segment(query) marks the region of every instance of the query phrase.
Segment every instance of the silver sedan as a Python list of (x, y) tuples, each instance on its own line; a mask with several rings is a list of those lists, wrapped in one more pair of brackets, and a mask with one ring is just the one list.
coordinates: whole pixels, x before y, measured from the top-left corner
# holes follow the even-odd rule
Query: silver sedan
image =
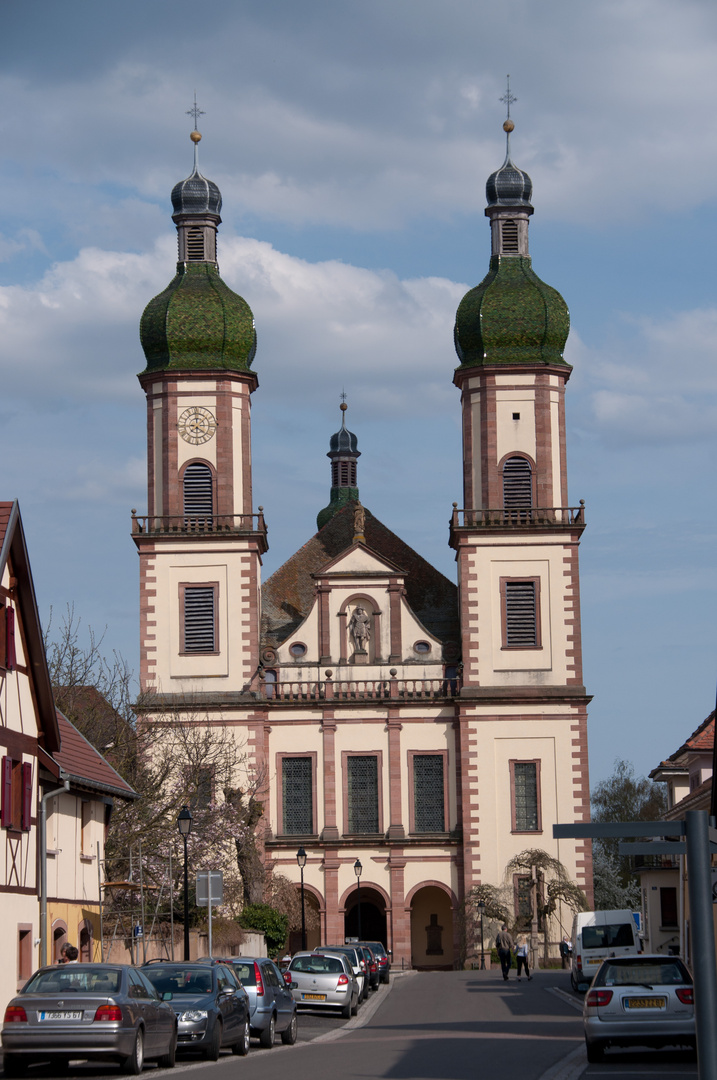
[(71, 963), (39, 969), (6, 1008), (2, 1032), (4, 1074), (9, 1077), (22, 1076), (33, 1061), (49, 1061), (61, 1065), (75, 1059), (99, 1059), (119, 1061), (126, 1072), (136, 1075), (142, 1071), (145, 1058), (156, 1059), (162, 1067), (174, 1067), (177, 1041), (177, 1023), (174, 1011), (157, 993), (141, 971), (125, 965)]
[(691, 975), (681, 960), (673, 955), (642, 955), (607, 958), (599, 968), (584, 1001), (583, 1020), (588, 1062), (601, 1062), (606, 1047), (635, 1045), (661, 1047), (668, 1045), (695, 1046), (694, 994)]

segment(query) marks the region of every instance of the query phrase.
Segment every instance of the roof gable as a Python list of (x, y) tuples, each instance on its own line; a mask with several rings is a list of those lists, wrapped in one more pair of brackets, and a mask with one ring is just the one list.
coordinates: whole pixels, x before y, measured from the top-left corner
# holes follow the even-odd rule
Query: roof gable
[(128, 799), (134, 799), (140, 797), (99, 752), (58, 709), (57, 716), (61, 739), (61, 748), (52, 755), (53, 759), (75, 784)]
[(403, 576), (403, 570), (379, 555), (361, 542), (357, 542), (319, 570), (313, 577), (321, 577), (336, 574), (346, 574), (357, 575), (368, 574), (372, 575), (377, 574), (398, 576)]

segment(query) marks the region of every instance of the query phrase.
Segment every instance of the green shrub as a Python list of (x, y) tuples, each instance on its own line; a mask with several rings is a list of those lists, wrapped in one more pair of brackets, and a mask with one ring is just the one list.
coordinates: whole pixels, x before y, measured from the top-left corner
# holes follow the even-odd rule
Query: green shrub
[(268, 954), (273, 957), (277, 955), (283, 950), (286, 943), (288, 931), (288, 916), (267, 904), (246, 904), (237, 920), (242, 927), (247, 930), (263, 933), (266, 939)]

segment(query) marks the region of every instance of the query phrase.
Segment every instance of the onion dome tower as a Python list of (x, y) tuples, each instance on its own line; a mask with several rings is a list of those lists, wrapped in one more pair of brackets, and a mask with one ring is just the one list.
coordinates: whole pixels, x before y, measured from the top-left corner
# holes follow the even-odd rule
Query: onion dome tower
[[(143, 691), (184, 695), (187, 702), (195, 692), (211, 695), (219, 689), (246, 692), (259, 662), (259, 596), (261, 556), (267, 549), (266, 527), (260, 506), (255, 514), (252, 497), (251, 431), (251, 395), (259, 383), (251, 367), (257, 344), (250, 306), (221, 280), (216, 259), (216, 235), (222, 203), (219, 188), (198, 171), (197, 147), (202, 135), (193, 129), (194, 169), (172, 192), (173, 220), (177, 228), (179, 257), (176, 275), (165, 290), (149, 302), (141, 318), (140, 335), (147, 366), (138, 378), (147, 398), (148, 517), (133, 516), (133, 538), (139, 551), (141, 630), (140, 678)], [(160, 639), (155, 630), (158, 611), (169, 620), (169, 630)], [(195, 103), (189, 115), (201, 114)]]
[(512, 162), (509, 137), (515, 126), (509, 116), (503, 126), (506, 133), (506, 156), (502, 166), (488, 178), (486, 186), (487, 205), (485, 212), (491, 222), (491, 256), (489, 272), (481, 283), (466, 294), (457, 311), (454, 335), (455, 346), (461, 366), (465, 368), (493, 364), (558, 364), (568, 367), (562, 356), (569, 330), (569, 315), (567, 305), (558, 291), (544, 283), (532, 270), (528, 241), (529, 218), (535, 211), (531, 204), (532, 184), (530, 177)]
[(213, 369), (249, 371), (256, 351), (256, 336), (251, 309), (244, 299), (232, 291), (220, 278), (217, 262), (217, 228), (221, 221), (222, 194), (216, 184), (202, 176), (198, 168), (198, 144), (202, 136), (195, 129), (190, 136), (194, 144), (194, 167), (191, 175), (174, 186), (171, 196), (178, 237), (178, 259), (176, 275), (164, 291), (149, 302), (140, 322), (140, 336), (147, 363), (146, 371)]
[(342, 401), (340, 407), (342, 414), (341, 429), (330, 437), (330, 449), (327, 455), (331, 461), (331, 480), (330, 503), (317, 515), (317, 525), (320, 530), (336, 513), (351, 501), (359, 502), (359, 492), (357, 484), (357, 460), (360, 455), (357, 446), (357, 436), (345, 427), (345, 415), (348, 408), (346, 402)]

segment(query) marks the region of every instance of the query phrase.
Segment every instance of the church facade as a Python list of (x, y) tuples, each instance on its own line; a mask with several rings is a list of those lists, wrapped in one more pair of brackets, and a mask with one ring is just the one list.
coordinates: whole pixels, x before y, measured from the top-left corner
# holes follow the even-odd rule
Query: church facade
[[(147, 398), (148, 514), (133, 514), (132, 532), (140, 560), (141, 681), (149, 717), (167, 712), (235, 729), (265, 806), (260, 831), (265, 862), (298, 883), (297, 848), (305, 849), (304, 896), (319, 918), (308, 944), (343, 942), (346, 935), (381, 940), (393, 951), (393, 963), (451, 968), (459, 957), (459, 908), (471, 888), (482, 883), (504, 885), (506, 864), (521, 851), (537, 847), (560, 859), (573, 879), (591, 896), (591, 859), (588, 843), (552, 839), (552, 823), (588, 820), (587, 697), (582, 678), (578, 552), (585, 514), (568, 500), (564, 394), (571, 369), (562, 356), (570, 322), (564, 299), (533, 272), (528, 245), (532, 182), (511, 160), (508, 124), (506, 160), (486, 183), (492, 249), (487, 277), (462, 300), (455, 321), (457, 407), (463, 415), (463, 507), (454, 504), (447, 541), (456, 552), (457, 578), (452, 583), (370, 513), (358, 497), (358, 439), (346, 426), (346, 404), (341, 405), (341, 427), (330, 439), (331, 500), (318, 516), (316, 533), (263, 584), (260, 573), (268, 535), (261, 506), (254, 510), (250, 434), (256, 336), (250, 306), (222, 282), (215, 257), (222, 195), (198, 170), (195, 150), (195, 171), (171, 193), (180, 254), (175, 278), (147, 307), (140, 323), (147, 368), (138, 376)], [(517, 917), (529, 902), (530, 876), (509, 881)]]

